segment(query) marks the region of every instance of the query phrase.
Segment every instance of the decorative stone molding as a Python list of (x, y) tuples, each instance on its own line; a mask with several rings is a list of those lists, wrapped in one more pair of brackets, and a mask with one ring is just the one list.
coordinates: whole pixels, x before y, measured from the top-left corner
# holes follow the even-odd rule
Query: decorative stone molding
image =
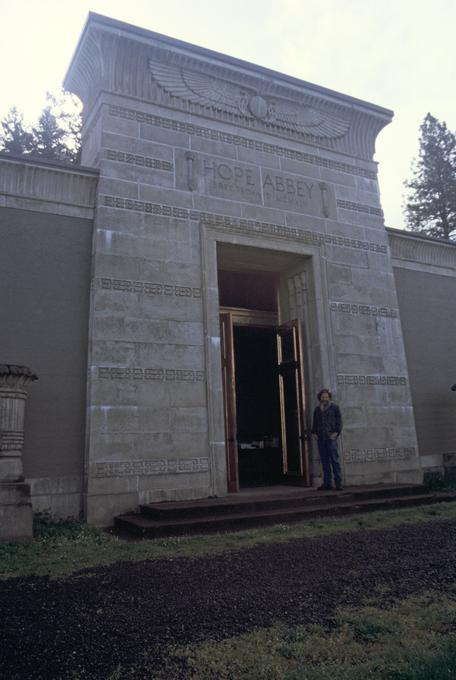
[(107, 160), (115, 161), (121, 163), (131, 164), (136, 166), (172, 172), (174, 168), (173, 163), (163, 160), (149, 157), (138, 154), (129, 153), (122, 151), (109, 149), (105, 149), (105, 155)]
[(456, 277), (456, 242), (452, 242), (426, 237), (410, 232), (401, 231), (393, 229), (387, 229), (392, 252), (393, 264), (397, 266), (401, 266), (401, 262), (411, 262), (419, 264), (455, 270)]
[(9, 364), (0, 364), (0, 387), (4, 386), (13, 387), (24, 387), (33, 381), (38, 380), (37, 376), (29, 367)]
[(93, 473), (94, 477), (109, 477), (132, 476), (137, 475), (141, 476), (171, 474), (184, 474), (205, 472), (209, 472), (209, 460), (206, 456), (197, 458), (183, 459), (169, 459), (133, 460), (108, 461), (96, 462), (93, 466)]
[(417, 451), (415, 447), (388, 447), (386, 448), (358, 449), (351, 449), (346, 452), (344, 456), (344, 460), (346, 464), (353, 463), (372, 463), (380, 461), (399, 460), (417, 457)]
[(258, 140), (237, 134), (165, 117), (119, 106), (109, 105), (109, 115), (114, 117), (148, 124), (163, 129), (187, 134), (193, 137), (218, 141), (231, 145), (265, 153), (289, 160), (293, 160), (344, 173), (376, 180), (377, 176), (376, 170), (371, 170), (352, 164), (323, 157), (323, 156)]
[(3, 196), (2, 206), (7, 207), (69, 215), (89, 219), (93, 219), (96, 197), (96, 190), (98, 175), (98, 171), (49, 162), (34, 158), (24, 157), (19, 157), (4, 153), (0, 153), (0, 200)]
[(341, 199), (336, 199), (337, 207), (344, 209), (371, 215), (374, 215), (379, 217), (383, 217), (383, 210), (379, 207), (367, 205)]
[(157, 296), (201, 299), (201, 288), (186, 286), (178, 284), (173, 284), (153, 282), (148, 282), (133, 280), (117, 279), (102, 277), (93, 281), (93, 285), (101, 290), (142, 294), (154, 297)]
[(65, 80), (64, 87), (80, 96), (87, 113), (93, 106), (100, 92), (105, 91), (232, 124), (338, 151), (371, 160), (374, 152), (375, 138), (382, 128), (392, 120), (391, 111), (291, 77), (199, 47), (91, 13), (86, 24)]
[(249, 86), (240, 85), (235, 82), (203, 72), (190, 69), (176, 64), (162, 63), (149, 59), (149, 67), (154, 81), (166, 92), (173, 97), (196, 104), (204, 108), (227, 114), (233, 114), (252, 121), (256, 120), (275, 128), (320, 139), (332, 139), (345, 136), (350, 128), (350, 120), (345, 117), (342, 111), (336, 113), (317, 109), (296, 100), (271, 96), (267, 91), (273, 88), (270, 83), (259, 84), (259, 89)]
[(356, 316), (366, 316), (383, 317), (398, 318), (399, 314), (397, 308), (383, 307), (368, 304), (345, 302), (340, 302), (330, 301), (329, 306), (331, 311)]
[(168, 369), (158, 368), (128, 367), (98, 367), (98, 371), (97, 376), (99, 380), (116, 380), (137, 381), (139, 380), (148, 382), (152, 381), (163, 382), (204, 382), (205, 378), (205, 372), (201, 370), (169, 368)]
[(376, 375), (364, 375), (342, 374), (337, 374), (337, 385), (343, 385), (360, 386), (364, 385), (369, 386), (403, 386), (407, 385), (407, 378), (404, 376)]
[(24, 539), (32, 537), (32, 512), (29, 486), (24, 483), (22, 460), (22, 453), (24, 438), (24, 428), (25, 406), (27, 398), (27, 387), (32, 381), (37, 380), (37, 376), (27, 367), (5, 364), (1, 364), (0, 369), (0, 540)]
[(326, 234), (296, 227), (289, 227), (284, 225), (239, 218), (226, 215), (189, 209), (184, 207), (159, 204), (116, 196), (100, 195), (100, 205), (110, 208), (142, 212), (143, 213), (194, 221), (234, 233), (249, 234), (260, 234), (267, 236), (289, 239), (318, 246), (331, 245), (387, 255), (388, 249), (386, 245), (333, 234)]

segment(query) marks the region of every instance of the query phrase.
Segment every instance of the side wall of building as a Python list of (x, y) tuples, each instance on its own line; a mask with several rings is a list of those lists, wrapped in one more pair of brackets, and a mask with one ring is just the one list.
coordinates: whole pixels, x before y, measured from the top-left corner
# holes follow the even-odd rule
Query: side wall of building
[(394, 268), (408, 367), (419, 449), (424, 469), (438, 470), (456, 465), (456, 393), (450, 392), (450, 386), (456, 382), (456, 246), (413, 235), (390, 231)]
[(24, 475), (31, 488), (32, 503), (34, 511), (49, 511), (62, 517), (80, 515), (82, 510), (81, 498), (83, 483), (89, 293), (91, 247), (93, 223), (92, 208), (96, 175), (27, 161), (2, 158), (0, 162), (1, 177), (0, 192), (0, 269), (2, 273), (2, 285), (0, 289), (0, 308), (3, 314), (0, 329), (0, 363), (28, 365), (37, 373), (39, 380), (30, 386), (25, 422)]

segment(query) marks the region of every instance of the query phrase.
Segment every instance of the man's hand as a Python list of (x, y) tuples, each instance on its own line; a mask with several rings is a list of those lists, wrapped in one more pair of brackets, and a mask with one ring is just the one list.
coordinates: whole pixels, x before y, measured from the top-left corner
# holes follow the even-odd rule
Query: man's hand
[(337, 437), (338, 436), (336, 432), (334, 432), (329, 434), (329, 438), (332, 440), (335, 440)]

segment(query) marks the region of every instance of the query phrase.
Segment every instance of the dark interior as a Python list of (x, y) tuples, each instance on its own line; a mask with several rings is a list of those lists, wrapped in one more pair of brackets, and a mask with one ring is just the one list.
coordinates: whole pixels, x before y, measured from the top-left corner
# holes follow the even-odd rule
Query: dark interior
[(221, 306), (241, 308), (266, 311), (277, 311), (277, 280), (275, 274), (268, 272), (244, 272), (219, 270), (218, 274), (219, 294), (220, 297), (219, 302)]
[(234, 346), (236, 381), (236, 406), (239, 471), (240, 486), (250, 486), (272, 484), (280, 482), (282, 473), (282, 454), (280, 436), (280, 408), (277, 365), (277, 349), (275, 329), (246, 326), (234, 326)]

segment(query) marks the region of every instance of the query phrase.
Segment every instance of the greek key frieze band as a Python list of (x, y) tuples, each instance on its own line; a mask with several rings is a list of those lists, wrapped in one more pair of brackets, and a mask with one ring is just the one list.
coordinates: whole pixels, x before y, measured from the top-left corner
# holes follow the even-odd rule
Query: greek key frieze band
[(94, 477), (138, 476), (169, 474), (194, 473), (209, 471), (209, 459), (206, 457), (200, 457), (189, 459), (164, 459), (121, 461), (98, 462), (94, 464)]
[(387, 317), (394, 318), (398, 318), (399, 314), (397, 309), (372, 305), (357, 303), (331, 302), (329, 304), (331, 311), (337, 312), (345, 314), (350, 314), (356, 316), (361, 315)]
[(169, 284), (153, 282), (147, 282), (134, 280), (116, 279), (103, 277), (94, 280), (95, 286), (102, 290), (109, 290), (121, 292), (140, 293), (152, 296), (171, 296), (197, 299), (201, 298), (201, 288), (186, 286), (178, 284)]
[(341, 374), (337, 374), (337, 385), (368, 385), (399, 386), (403, 386), (407, 385), (407, 378), (403, 376), (372, 375), (363, 375)]
[(383, 210), (380, 208), (368, 205), (345, 200), (341, 199), (336, 200), (337, 207), (352, 211), (359, 212), (366, 214), (373, 215), (383, 218)]
[(140, 380), (144, 381), (167, 382), (205, 382), (205, 371), (192, 369), (156, 368), (130, 367), (108, 367), (98, 366), (97, 369), (97, 376), (99, 380), (119, 380), (136, 381)]
[(331, 234), (324, 234), (319, 232), (276, 224), (238, 218), (230, 216), (204, 212), (186, 208), (153, 203), (115, 196), (104, 195), (100, 197), (104, 206), (147, 213), (155, 215), (196, 221), (243, 234), (247, 233), (260, 234), (287, 238), (318, 246), (333, 245), (383, 254), (387, 253), (387, 245)]
[(171, 172), (173, 171), (173, 163), (160, 159), (153, 158), (137, 154), (129, 153), (121, 151), (109, 149), (105, 150), (107, 160), (110, 160), (123, 163), (131, 164), (143, 167)]
[(344, 457), (344, 463), (374, 462), (389, 460), (406, 459), (416, 456), (417, 452), (415, 447), (388, 447), (386, 448), (358, 449), (351, 449), (345, 452)]
[(118, 106), (110, 105), (109, 110), (109, 115), (116, 117), (139, 122), (183, 133), (250, 149), (289, 159), (303, 162), (330, 169), (371, 179), (377, 179), (376, 172), (357, 167), (350, 164), (336, 161), (312, 154), (255, 140), (242, 136), (208, 128), (190, 123), (183, 122)]

